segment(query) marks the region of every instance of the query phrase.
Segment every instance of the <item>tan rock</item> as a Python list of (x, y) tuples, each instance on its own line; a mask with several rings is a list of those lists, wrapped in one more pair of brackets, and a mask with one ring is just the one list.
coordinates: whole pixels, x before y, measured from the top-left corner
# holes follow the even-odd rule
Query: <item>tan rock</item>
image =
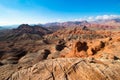
[(108, 60), (104, 59), (101, 60), (97, 59), (98, 60), (92, 59), (88, 59), (72, 58), (62, 58), (60, 59), (48, 60), (41, 62), (38, 63), (31, 67), (27, 69), (23, 69), (16, 72), (11, 75), (8, 79), (9, 80), (30, 80), (28, 79), (33, 80), (119, 80), (120, 78), (120, 66), (119, 61)]

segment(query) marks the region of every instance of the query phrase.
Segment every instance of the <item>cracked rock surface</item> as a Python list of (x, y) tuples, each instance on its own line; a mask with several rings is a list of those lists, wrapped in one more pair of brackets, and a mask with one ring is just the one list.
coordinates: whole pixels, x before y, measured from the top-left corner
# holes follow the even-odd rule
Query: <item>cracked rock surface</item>
[(120, 61), (118, 60), (99, 59), (94, 59), (88, 58), (84, 59), (78, 58), (57, 58), (59, 59), (55, 59), (45, 60), (34, 65), (28, 68), (18, 70), (16, 73), (16, 71), (12, 72), (12, 74), (5, 80), (120, 80)]

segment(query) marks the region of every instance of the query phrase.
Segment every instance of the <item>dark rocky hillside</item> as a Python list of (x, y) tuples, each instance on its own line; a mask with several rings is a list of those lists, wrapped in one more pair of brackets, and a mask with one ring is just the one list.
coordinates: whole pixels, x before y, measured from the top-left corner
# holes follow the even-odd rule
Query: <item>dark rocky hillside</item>
[(19, 26), (18, 27), (18, 28), (10, 30), (4, 31), (6, 32), (2, 32), (1, 31), (2, 35), (0, 35), (0, 39), (1, 41), (8, 40), (8, 41), (13, 40), (29, 40), (30, 39), (31, 40), (35, 40), (43, 38), (43, 35), (49, 34), (53, 32), (49, 30), (45, 28), (44, 28), (41, 26), (36, 25), (32, 26), (31, 26), (27, 24), (23, 24)]

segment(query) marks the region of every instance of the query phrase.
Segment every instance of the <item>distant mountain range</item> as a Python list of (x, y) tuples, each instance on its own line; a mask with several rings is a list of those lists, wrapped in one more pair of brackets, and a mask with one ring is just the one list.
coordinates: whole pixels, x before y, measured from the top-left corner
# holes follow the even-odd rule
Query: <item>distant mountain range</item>
[(93, 29), (99, 29), (97, 30), (102, 29), (120, 29), (120, 19), (108, 19), (104, 20), (100, 20), (92, 21), (87, 22), (89, 21), (71, 21), (59, 23), (59, 22), (52, 23), (48, 23), (42, 26), (47, 27), (50, 28), (48, 29), (55, 30), (62, 29), (68, 27), (77, 27), (86, 26)]
[(6, 26), (0, 26), (0, 30), (3, 30), (16, 28), (20, 25), (8, 25)]
[[(103, 20), (89, 21), (73, 21), (61, 22), (57, 22), (42, 24), (30, 24), (30, 26), (38, 25), (44, 27), (48, 28), (50, 30), (57, 31), (55, 30), (61, 29), (67, 27), (78, 27), (86, 25), (88, 26), (93, 25), (100, 25), (109, 26), (116, 27), (120, 26), (120, 19), (107, 19), (105, 20), (101, 19)], [(9, 29), (17, 28), (19, 25), (12, 25), (8, 26), (0, 26), (0, 30)]]
[(0, 30), (2, 30), (7, 29), (5, 28), (1, 26), (0, 25)]
[(56, 22), (52, 23), (48, 23), (44, 25), (45, 27), (58, 26), (70, 27), (71, 26), (79, 26), (84, 25), (89, 23), (86, 21), (69, 21), (67, 22), (61, 22), (63, 23)]
[(66, 27), (71, 26), (78, 26), (90, 24), (103, 24), (101, 25), (105, 24), (104, 25), (112, 26), (113, 25), (114, 27), (116, 23), (117, 25), (116, 26), (118, 26), (118, 23), (120, 26), (120, 19), (105, 19), (107, 20), (103, 20), (89, 21), (71, 21), (59, 23), (60, 22), (48, 23), (44, 25), (45, 27), (58, 26), (62, 26)]

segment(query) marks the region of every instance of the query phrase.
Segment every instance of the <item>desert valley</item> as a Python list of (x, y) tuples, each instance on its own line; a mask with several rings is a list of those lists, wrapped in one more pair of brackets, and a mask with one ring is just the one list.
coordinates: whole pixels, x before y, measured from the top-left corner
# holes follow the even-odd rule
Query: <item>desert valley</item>
[(18, 28), (10, 29), (2, 29), (2, 27), (0, 27), (0, 74), (0, 80), (120, 80), (120, 19), (112, 19), (110, 20), (93, 22), (81, 21), (72, 21), (59, 23), (59, 22), (54, 23), (40, 24), (34, 25), (22, 24), (17, 27)]

